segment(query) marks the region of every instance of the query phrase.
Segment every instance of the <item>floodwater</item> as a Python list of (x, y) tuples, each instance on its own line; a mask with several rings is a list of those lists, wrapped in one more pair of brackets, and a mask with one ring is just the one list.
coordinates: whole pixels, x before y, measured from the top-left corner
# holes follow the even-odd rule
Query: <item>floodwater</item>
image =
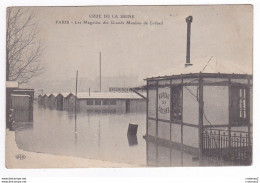
[[(103, 160), (120, 163), (128, 163), (143, 166), (193, 166), (208, 165), (212, 166), (220, 165), (220, 162), (204, 161), (203, 163), (191, 154), (185, 153), (167, 146), (161, 145), (146, 141), (142, 136), (145, 135), (146, 125), (146, 113), (112, 113), (78, 112), (76, 116), (74, 112), (54, 110), (47, 108), (43, 108), (34, 103), (34, 122), (16, 122), (16, 126), (15, 130), (16, 136), (16, 141), (18, 148), (28, 151), (59, 155), (63, 155)], [(138, 124), (137, 136), (128, 138), (127, 133), (129, 123), (134, 123)]]

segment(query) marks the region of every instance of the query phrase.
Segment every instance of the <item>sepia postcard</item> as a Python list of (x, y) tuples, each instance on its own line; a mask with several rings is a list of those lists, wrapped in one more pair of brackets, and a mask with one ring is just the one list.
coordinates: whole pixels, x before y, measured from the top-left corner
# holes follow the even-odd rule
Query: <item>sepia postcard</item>
[(6, 12), (6, 142), (5, 164), (8, 169), (37, 168), (154, 167), (242, 166), (251, 166), (254, 162), (252, 150), (253, 138), (253, 5), (198, 5), (172, 6), (113, 6), (41, 7), (37, 6), (27, 7), (7, 7)]

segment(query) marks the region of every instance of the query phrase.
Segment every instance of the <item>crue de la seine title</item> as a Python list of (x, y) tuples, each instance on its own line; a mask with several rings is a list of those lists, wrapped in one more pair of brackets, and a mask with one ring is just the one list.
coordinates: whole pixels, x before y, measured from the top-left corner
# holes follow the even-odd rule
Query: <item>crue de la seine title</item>
[(130, 15), (116, 14), (89, 14), (87, 18), (84, 20), (56, 20), (56, 24), (72, 24), (79, 25), (84, 24), (91, 25), (95, 25), (104, 24), (102, 25), (111, 24), (120, 24), (139, 25), (163, 25), (163, 21), (154, 20), (150, 20), (142, 21), (135, 20), (135, 15), (131, 14)]

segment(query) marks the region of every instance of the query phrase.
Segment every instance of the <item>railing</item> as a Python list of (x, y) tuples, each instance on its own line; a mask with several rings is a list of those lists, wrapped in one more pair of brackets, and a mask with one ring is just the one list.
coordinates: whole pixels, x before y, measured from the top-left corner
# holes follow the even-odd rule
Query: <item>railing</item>
[(252, 160), (252, 137), (251, 133), (235, 131), (222, 130), (214, 129), (204, 129), (203, 136), (203, 154), (215, 157), (221, 160), (230, 161), (240, 164), (251, 164)]

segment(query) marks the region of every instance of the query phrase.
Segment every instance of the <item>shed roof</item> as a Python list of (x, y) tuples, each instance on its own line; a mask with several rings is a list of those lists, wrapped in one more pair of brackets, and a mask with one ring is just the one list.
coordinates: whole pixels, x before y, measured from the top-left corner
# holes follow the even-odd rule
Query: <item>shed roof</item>
[(61, 92), (63, 93), (59, 93), (57, 96), (60, 94), (61, 95), (64, 97), (66, 97), (70, 94), (72, 93), (70, 92)]
[(55, 98), (59, 93), (52, 93), (48, 95), (50, 97), (52, 94)]
[(197, 60), (190, 62), (193, 64), (189, 66), (185, 66), (185, 64), (182, 64), (178, 66), (164, 71), (157, 74), (148, 76), (147, 80), (148, 79), (155, 77), (160, 77), (176, 75), (190, 74), (201, 73), (207, 73), (211, 74), (215, 73), (226, 74), (252, 74), (250, 73), (249, 73), (242, 67), (233, 62), (218, 58), (214, 57), (204, 57), (206, 58), (195, 59)]
[(21, 89), (16, 89), (13, 91), (19, 91), (23, 92), (34, 91), (34, 89), (28, 89), (22, 88), (24, 89), (19, 88)]
[(6, 88), (18, 88), (19, 87), (19, 83), (16, 81), (6, 81)]
[(18, 97), (30, 97), (30, 95), (26, 95), (18, 94), (11, 94), (11, 96)]

